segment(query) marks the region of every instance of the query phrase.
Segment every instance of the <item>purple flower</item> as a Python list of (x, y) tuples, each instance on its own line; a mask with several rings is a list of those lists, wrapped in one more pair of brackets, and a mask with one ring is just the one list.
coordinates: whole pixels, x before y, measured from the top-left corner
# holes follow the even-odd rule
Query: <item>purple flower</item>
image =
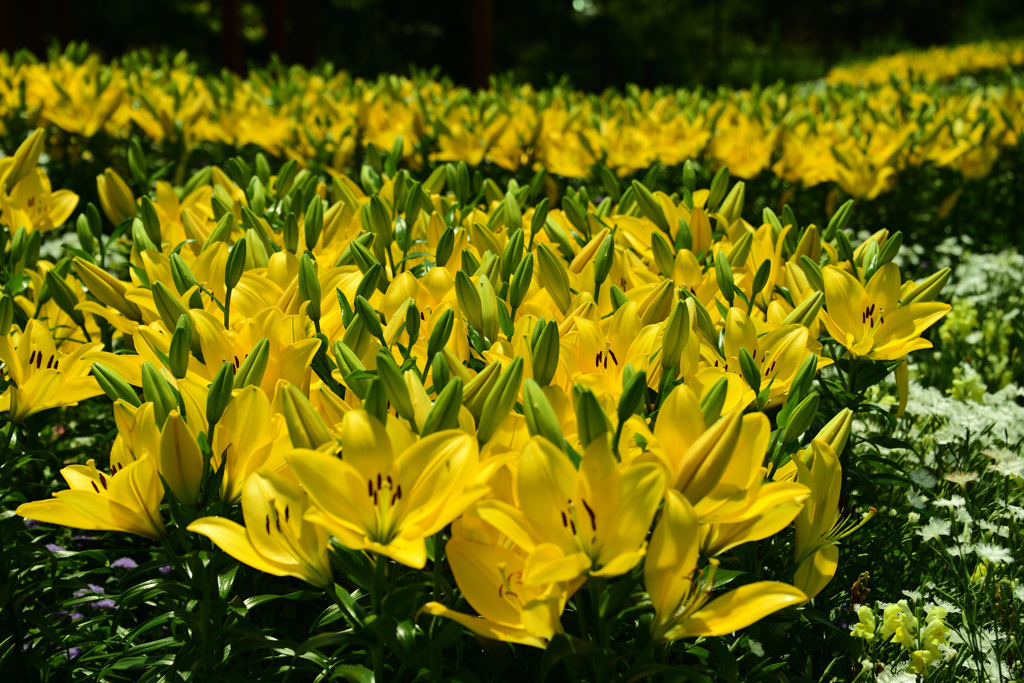
[(62, 552), (66, 549), (58, 544), (50, 543), (45, 545), (45, 548), (52, 553)]
[(116, 609), (115, 603), (113, 599), (107, 598), (99, 600), (89, 603), (89, 606), (94, 609)]
[(81, 653), (80, 648), (76, 647), (72, 647), (67, 650), (66, 655), (69, 660), (72, 660), (78, 657)]
[(171, 573), (172, 570), (170, 565), (164, 565), (159, 568), (159, 572), (162, 574), (167, 574)]
[(110, 568), (119, 569), (136, 569), (138, 565), (134, 560), (128, 557), (123, 557), (114, 561), (110, 564)]
[(34, 528), (39, 527), (45, 525), (45, 522), (37, 520), (31, 519), (25, 519), (24, 524), (25, 528)]

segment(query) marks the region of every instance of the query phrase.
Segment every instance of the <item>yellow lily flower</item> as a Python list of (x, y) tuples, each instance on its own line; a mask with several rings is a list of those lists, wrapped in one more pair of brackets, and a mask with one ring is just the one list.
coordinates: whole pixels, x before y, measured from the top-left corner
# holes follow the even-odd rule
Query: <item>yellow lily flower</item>
[(159, 510), (164, 491), (154, 457), (146, 457), (119, 465), (113, 457), (112, 474), (106, 475), (96, 468), (94, 460), (88, 460), (86, 465), (73, 465), (60, 470), (70, 489), (57, 492), (51, 500), (24, 503), (18, 507), (17, 514), (30, 519), (82, 529), (121, 531), (156, 539), (166, 531)]
[(838, 508), (842, 476), (841, 466), (834, 450), (826, 442), (815, 439), (812, 443), (812, 454), (810, 464), (799, 458), (794, 458), (793, 462), (797, 469), (797, 481), (810, 488), (811, 494), (796, 518), (796, 539), (794, 553), (798, 568), (793, 582), (811, 598), (815, 597), (830, 581), (837, 570), (839, 552), (836, 542), (854, 532), (866, 523), (875, 513), (874, 507), (858, 521), (842, 516)]
[(587, 448), (577, 472), (562, 451), (542, 437), (534, 437), (523, 449), (518, 462), (517, 492), (520, 509), (499, 500), (482, 501), (476, 508), (476, 514), (502, 532), (527, 553), (522, 582), (530, 587), (553, 581), (573, 581), (585, 573), (593, 576), (615, 576), (628, 572), (645, 553), (645, 539), (665, 486), (664, 472), (653, 463), (617, 464), (606, 438), (598, 438)]
[(208, 537), (220, 548), (239, 561), (261, 571), (277, 576), (294, 576), (322, 589), (332, 582), (332, 572), (329, 557), (326, 531), (305, 518), (310, 506), (308, 497), (298, 485), (287, 477), (261, 469), (250, 476), (242, 489), (241, 500), (245, 527), (223, 517), (203, 517), (191, 523), (188, 530)]
[(267, 465), (273, 453), (275, 460), (283, 455), (282, 450), (290, 445), (283, 415), (271, 412), (271, 401), (259, 387), (247, 386), (236, 393), (225, 409), (214, 430), (212, 442), (212, 465), (214, 469), (225, 468), (221, 488), (221, 496), (227, 501), (236, 501), (242, 494), (243, 486), (253, 472)]
[(305, 515), (310, 521), (322, 527), (348, 548), (373, 551), (415, 568), (422, 568), (426, 561), (425, 540), (456, 518), (467, 506), (486, 492), (486, 486), (474, 484), (479, 457), (475, 438), (461, 431), (446, 429), (418, 441), (407, 431), (390, 427), (399, 420), (388, 420), (389, 430), (362, 409), (345, 413), (341, 426), (342, 451), (340, 457), (306, 449), (295, 449), (285, 456), (293, 474), (315, 503)]
[(952, 310), (950, 305), (936, 302), (916, 303), (900, 306), (900, 274), (897, 265), (890, 263), (878, 269), (865, 288), (855, 277), (835, 266), (826, 266), (823, 270), (826, 306), (821, 315), (829, 333), (855, 357), (879, 360), (896, 360), (915, 350), (931, 348), (931, 342), (920, 338), (922, 332)]
[(428, 602), (421, 610), (432, 615), (452, 619), (479, 636), (502, 641), (543, 648), (554, 635), (562, 632), (560, 617), (567, 601), (584, 580), (580, 579), (573, 582), (549, 582), (534, 586), (524, 584), (525, 559), (523, 551), (474, 538), (465, 531), (466, 524), (464, 519), (453, 522), (451, 539), (446, 545), (446, 554), (456, 581), (463, 595), (480, 616), (476, 617), (454, 611), (437, 602)]
[(730, 591), (711, 600), (717, 561), (712, 560), (708, 576), (702, 576), (698, 569), (698, 522), (697, 515), (684, 496), (673, 490), (668, 490), (660, 518), (654, 530), (644, 568), (644, 582), (655, 611), (652, 631), (656, 639), (669, 641), (689, 637), (725, 635), (743, 628), (780, 609), (805, 602), (808, 598), (800, 590), (784, 583), (769, 581), (755, 582)]
[(39, 320), (29, 320), (15, 348), (9, 336), (0, 336), (0, 358), (6, 366), (6, 375), (12, 384), (0, 398), (0, 412), (9, 411), (9, 419), (18, 424), (35, 413), (55, 407), (76, 405), (78, 401), (100, 395), (102, 391), (95, 379), (88, 376), (92, 361), (87, 357), (94, 354), (103, 346), (100, 342), (81, 344), (68, 353), (58, 351), (48, 328)]

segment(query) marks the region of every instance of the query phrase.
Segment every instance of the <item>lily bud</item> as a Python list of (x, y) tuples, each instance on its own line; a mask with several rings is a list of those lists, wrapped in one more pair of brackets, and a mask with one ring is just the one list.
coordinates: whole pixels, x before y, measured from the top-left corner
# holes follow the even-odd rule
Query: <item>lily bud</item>
[(663, 207), (661, 205), (648, 188), (634, 179), (631, 184), (637, 204), (644, 216), (654, 223), (663, 233), (670, 234), (670, 227), (664, 213)]
[(523, 386), (523, 413), (531, 436), (542, 436), (560, 447), (563, 443), (562, 428), (548, 400), (540, 386), (534, 380), (527, 378)]
[(245, 264), (247, 248), (247, 242), (244, 238), (237, 241), (230, 249), (226, 263), (225, 270), (225, 287), (229, 290), (233, 289), (238, 283), (245, 270)]
[(523, 361), (522, 357), (516, 357), (505, 369), (501, 374), (484, 402), (477, 433), (479, 442), (483, 444), (489, 441), (514, 406), (521, 387), (523, 372)]
[(582, 446), (586, 448), (596, 439), (607, 433), (610, 428), (608, 418), (592, 390), (578, 384), (573, 387), (574, 406), (576, 414), (578, 435)]
[(643, 326), (658, 323), (665, 320), (669, 315), (671, 310), (674, 288), (672, 280), (666, 278), (639, 305), (638, 312)]
[(818, 433), (813, 440), (818, 440), (826, 443), (830, 446), (837, 456), (840, 456), (845, 448), (851, 431), (853, 419), (853, 412), (850, 408), (845, 408), (829, 421)]
[(727, 225), (731, 225), (741, 217), (745, 202), (745, 181), (738, 181), (731, 189), (722, 204), (719, 210), (719, 214), (724, 218)]
[(521, 229), (512, 233), (503, 251), (501, 262), (501, 277), (504, 282), (509, 282), (512, 275), (517, 269), (523, 257), (524, 241), (523, 231)]
[(304, 215), (304, 233), (306, 249), (312, 251), (319, 240), (322, 231), (324, 219), (323, 203), (319, 195), (314, 195), (308, 206)]
[(202, 309), (203, 306), (198, 287), (198, 283), (193, 274), (184, 260), (179, 254), (172, 253), (169, 258), (172, 280), (179, 295), (184, 296), (189, 290), (193, 290), (189, 300), (189, 307), (192, 309)]
[(154, 404), (154, 410), (157, 423), (161, 425), (171, 411), (177, 410), (178, 404), (173, 387), (163, 377), (152, 363), (145, 362), (142, 367), (142, 387), (145, 400)]
[(7, 193), (11, 192), (18, 182), (34, 170), (45, 143), (45, 129), (37, 128), (21, 143), (13, 156), (13, 160), (4, 178), (4, 189)]
[(233, 389), (241, 389), (251, 385), (259, 386), (262, 381), (269, 360), (269, 339), (261, 338), (239, 366), (234, 378)]
[(370, 380), (366, 378), (360, 378), (353, 376), (357, 373), (366, 373), (365, 368), (359, 358), (349, 346), (339, 339), (333, 346), (335, 361), (346, 386), (361, 399), (365, 397), (369, 387)]
[(318, 277), (312, 261), (307, 253), (300, 258), (298, 277), (298, 288), (300, 300), (309, 304), (306, 310), (307, 316), (314, 321), (319, 321), (321, 314), (321, 291)]
[(482, 304), (480, 293), (474, 285), (465, 271), (461, 270), (456, 273), (455, 279), (456, 297), (461, 311), (471, 327), (482, 333), (484, 327), (483, 320)]
[(79, 278), (87, 288), (90, 294), (103, 304), (114, 309), (129, 319), (140, 323), (142, 319), (141, 310), (126, 298), (127, 286), (99, 267), (79, 257), (74, 257), (73, 264), (75, 271)]
[(156, 245), (162, 244), (162, 234), (160, 222), (155, 206), (148, 196), (144, 195), (141, 199), (138, 214), (147, 235), (152, 242)]
[[(438, 353), (433, 356), (431, 364), (431, 377), (435, 393), (439, 393), (445, 389), (449, 381), (450, 372), (446, 361), (443, 354)], [(459, 401), (461, 404), (461, 378), (460, 380), (459, 397)]]
[(689, 314), (689, 310), (683, 301), (677, 301), (668, 318), (663, 335), (661, 359), (662, 368), (666, 370), (679, 365), (682, 352), (688, 343), (691, 330)]
[(454, 312), (450, 309), (445, 309), (435, 323), (428, 339), (427, 352), (427, 358), (433, 359), (447, 344), (451, 335), (454, 324)]
[(783, 432), (782, 443), (787, 444), (791, 443), (797, 439), (807, 430), (817, 413), (819, 402), (819, 397), (816, 392), (808, 395), (798, 404), (789, 417)]
[(385, 391), (388, 399), (395, 408), (399, 416), (415, 425), (415, 413), (410, 394), (401, 372), (394, 360), (386, 349), (380, 349), (376, 355), (377, 373)]
[(750, 253), (753, 237), (753, 233), (749, 231), (744, 231), (743, 235), (737, 240), (728, 253), (728, 260), (731, 267), (735, 268), (742, 267), (745, 263)]
[(935, 300), (949, 280), (951, 273), (950, 268), (946, 267), (930, 276), (920, 283), (915, 286), (904, 296), (899, 305), (900, 307), (915, 303), (927, 303)]
[(298, 248), (298, 239), (299, 231), (298, 220), (294, 212), (289, 212), (287, 216), (283, 230), (283, 241), (286, 251), (294, 254)]
[(112, 401), (122, 400), (137, 408), (141, 403), (135, 390), (118, 374), (98, 362), (92, 364), (92, 375), (96, 380), (106, 396)]
[(442, 267), (446, 266), (451, 256), (454, 246), (455, 230), (449, 227), (440, 236), (435, 252), (435, 266)]
[(823, 273), (820, 265), (809, 258), (805, 255), (801, 255), (799, 259), (800, 266), (808, 280), (808, 284), (818, 292), (823, 292), (824, 288)]
[(667, 240), (661, 233), (652, 231), (651, 236), (651, 245), (655, 264), (663, 276), (667, 278), (671, 277), (673, 271), (675, 259), (675, 255), (670, 245)]
[(751, 355), (746, 348), (741, 347), (739, 350), (739, 360), (741, 372), (744, 379), (756, 395), (761, 391), (761, 375), (759, 368)]
[(151, 240), (141, 220), (137, 218), (133, 218), (131, 226), (132, 246), (140, 253), (144, 251), (152, 251), (159, 252), (160, 248), (158, 244)]
[(735, 288), (733, 274), (726, 255), (721, 251), (716, 255), (715, 262), (715, 267), (717, 283), (720, 290), (730, 306), (732, 306), (735, 296)]
[[(88, 219), (84, 213), (80, 214), (76, 222), (76, 232), (82, 250), (89, 254), (93, 254), (95, 250), (95, 238), (90, 229)], [(0, 238), (0, 250), (4, 249), (3, 248), (2, 240), (6, 237)]]
[(492, 390), (501, 372), (501, 366), (499, 362), (495, 361), (486, 366), (464, 385), (463, 392), (463, 403), (470, 411), (478, 421), (483, 411), (484, 403)]
[(293, 447), (300, 448), (316, 449), (332, 440), (330, 432), (323, 420), (310, 403), (307, 397), (300, 392), (298, 388), (290, 384), (285, 384), (281, 389), (281, 402), (286, 424)]
[(567, 312), (571, 302), (571, 296), (568, 275), (562, 262), (548, 246), (542, 243), (537, 246), (540, 285), (545, 288), (562, 313)]
[(610, 233), (604, 239), (598, 248), (595, 258), (595, 283), (602, 284), (607, 278), (614, 260), (614, 235)]
[[(644, 408), (647, 385), (646, 373), (642, 371), (627, 373), (623, 372), (623, 391), (617, 407), (617, 417), (620, 426), (630, 417)], [(627, 364), (626, 369), (632, 370), (631, 366)]]
[(708, 211), (716, 211), (726, 194), (730, 178), (728, 168), (723, 166), (714, 176), (710, 185), (710, 192), (706, 204)]
[(173, 331), (168, 354), (169, 368), (175, 379), (184, 379), (187, 374), (190, 356), (191, 336), (191, 329), (186, 316), (180, 316)]
[(845, 230), (851, 216), (854, 200), (850, 199), (845, 202), (833, 215), (828, 224), (824, 234), (825, 241), (832, 241), (841, 232)]
[(767, 284), (771, 271), (771, 259), (764, 259), (761, 263), (756, 272), (752, 284), (752, 296), (755, 296), (761, 292)]
[(547, 386), (551, 381), (558, 367), (560, 348), (560, 338), (558, 326), (555, 321), (548, 321), (543, 324), (537, 324), (540, 331), (531, 347), (534, 380), (541, 386)]
[(815, 291), (788, 314), (782, 323), (783, 325), (794, 324), (799, 324), (808, 327), (815, 322), (824, 302), (824, 295), (822, 291)]
[(207, 397), (207, 419), (211, 429), (218, 422), (232, 397), (232, 390), (234, 383), (234, 364), (226, 361), (221, 366), (210, 385)]
[(107, 168), (101, 175), (97, 176), (97, 186), (101, 207), (104, 213), (113, 225), (118, 225), (122, 222), (137, 215), (137, 209), (134, 197), (131, 191), (119, 174), (111, 168)]
[(462, 400), (462, 380), (456, 377), (447, 383), (440, 392), (425, 420), (421, 430), (421, 438), (437, 432), (450, 429), (457, 429), (459, 425), (458, 418)]
[(160, 444), (159, 464), (160, 473), (178, 500), (185, 505), (193, 506), (198, 502), (202, 481), (204, 462), (202, 453), (194, 436), (177, 410), (172, 410), (163, 423)]
[(523, 303), (532, 283), (534, 268), (534, 261), (533, 254), (526, 254), (525, 258), (522, 259), (517, 266), (510, 282), (508, 302), (513, 312)]
[(75, 293), (63, 278), (56, 275), (53, 269), (47, 271), (44, 279), (51, 297), (61, 310), (71, 318), (73, 322), (81, 328), (85, 328), (85, 319), (83, 313), (75, 308), (78, 303), (78, 298)]
[(700, 404), (705, 424), (709, 427), (719, 419), (727, 394), (728, 386), (728, 382), (726, 378), (722, 377), (708, 390), (700, 400)]

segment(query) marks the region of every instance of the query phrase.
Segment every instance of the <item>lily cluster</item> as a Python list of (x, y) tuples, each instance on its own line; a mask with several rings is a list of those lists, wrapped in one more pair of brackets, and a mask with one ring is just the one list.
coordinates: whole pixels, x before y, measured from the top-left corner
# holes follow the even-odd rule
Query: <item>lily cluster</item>
[[(916, 283), (904, 280), (893, 260), (903, 238), (883, 230), (855, 247), (848, 237), (849, 203), (823, 229), (768, 210), (755, 225), (742, 217), (745, 187), (722, 170), (707, 190), (694, 187), (692, 171), (673, 196), (608, 178), (609, 196), (595, 203), (584, 189), (537, 200), (544, 186), (471, 182), (466, 164), (445, 164), (421, 181), (399, 168), (402, 147), (362, 169), (361, 184), (339, 175), (328, 184), (290, 159), (273, 174), (265, 158), (205, 168), (179, 188), (158, 180), (153, 194), (136, 198), (113, 169), (96, 179), (102, 210), (90, 204), (77, 220), (79, 247), (55, 264), (16, 252), (12, 242), (6, 266), (22, 274), (20, 292), (2, 299), (0, 354), (8, 387), (0, 400), (13, 422), (102, 393), (111, 399), (117, 431), (107, 467), (91, 461), (62, 470), (69, 489), (17, 508), (23, 517), (84, 529), (121, 531), (157, 539), (173, 530), (203, 535), (237, 560), (270, 575), (294, 577), (329, 591), (347, 579), (330, 557), (348, 553), (370, 558), (379, 573), (447, 560), (463, 598), (479, 617), (435, 599), (421, 611), (456, 621), (483, 636), (542, 648), (563, 631), (562, 613), (582, 585), (634, 584), (637, 608), (650, 610), (652, 642), (729, 633), (818, 594), (835, 574), (841, 541), (874, 514), (840, 509), (841, 457), (851, 432), (852, 410), (822, 414), (814, 380), (820, 369), (841, 364), (856, 395), (859, 367), (895, 371), (906, 389), (906, 353), (930, 346), (920, 335), (950, 309), (935, 300), (949, 271)], [(789, 559), (763, 579), (725, 590), (717, 567), (741, 546), (764, 542), (786, 547)], [(38, 132), (16, 153), (3, 182), (8, 195), (48, 190), (36, 169)], [(109, 270), (120, 254), (127, 261), (124, 278)]]
[[(90, 141), (143, 139), (160, 150), (167, 167), (184, 174), (190, 155), (218, 146), (229, 149), (255, 146), (273, 156), (315, 161), (318, 166), (342, 174), (381, 150), (397, 150), (404, 165), (421, 170), (446, 161), (525, 172), (541, 171), (568, 178), (624, 177), (657, 164), (671, 167), (696, 158), (713, 167), (728, 166), (736, 177), (751, 179), (765, 172), (806, 187), (831, 183), (857, 199), (871, 199), (896, 187), (901, 170), (926, 165), (957, 170), (967, 179), (987, 176), (1002, 149), (1016, 147), (1024, 127), (1024, 90), (1012, 75), (998, 86), (936, 86), (938, 77), (1021, 63), (1024, 50), (1019, 43), (993, 45), (982, 43), (926, 55), (905, 54), (832, 73), (824, 87), (777, 85), (751, 90), (705, 92), (660, 90), (590, 95), (559, 87), (544, 91), (499, 80), (491, 90), (475, 93), (421, 76), (412, 79), (389, 76), (366, 82), (332, 70), (272, 69), (248, 76), (202, 76), (183, 54), (170, 65), (139, 54), (108, 65), (81, 48), (40, 64), (0, 55), (0, 129), (21, 130), (24, 121), (56, 130), (47, 143), (53, 159), (75, 166), (96, 155)], [(141, 165), (144, 158), (136, 145), (129, 159)], [(941, 211), (948, 212), (958, 197), (952, 195)]]

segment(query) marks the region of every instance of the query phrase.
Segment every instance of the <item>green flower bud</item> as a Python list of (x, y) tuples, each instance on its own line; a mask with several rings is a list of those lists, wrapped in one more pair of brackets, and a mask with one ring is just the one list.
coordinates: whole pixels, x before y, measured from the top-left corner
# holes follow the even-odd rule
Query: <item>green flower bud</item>
[(541, 286), (545, 288), (563, 314), (566, 313), (571, 303), (571, 294), (568, 275), (562, 262), (548, 246), (544, 243), (537, 245), (538, 271)]
[(138, 138), (134, 136), (129, 143), (128, 152), (128, 163), (131, 174), (140, 187), (145, 189), (149, 187), (148, 167), (148, 163)]
[(404, 381), (401, 371), (390, 354), (386, 349), (380, 349), (376, 355), (378, 377), (382, 383), (388, 399), (395, 408), (399, 416), (415, 425), (415, 414), (409, 390)]
[(787, 422), (783, 433), (782, 442), (785, 446), (797, 439), (810, 427), (811, 423), (816, 415), (819, 403), (819, 397), (817, 393), (812, 393), (801, 400), (793, 411)]
[(313, 407), (306, 396), (294, 385), (286, 384), (281, 390), (282, 407), (288, 431), (293, 447), (300, 448), (316, 449), (332, 440), (330, 432), (323, 420)]
[(443, 267), (447, 265), (452, 253), (454, 245), (455, 232), (453, 228), (448, 228), (440, 236), (435, 252), (435, 262), (438, 267)]
[(202, 309), (203, 305), (198, 287), (198, 283), (193, 274), (184, 260), (178, 253), (172, 253), (169, 258), (172, 280), (179, 295), (183, 296), (195, 287), (189, 299), (189, 308), (194, 309)]
[(436, 321), (428, 339), (427, 352), (427, 358), (434, 359), (439, 352), (447, 345), (453, 329), (454, 323), (454, 312), (450, 309), (445, 309)]
[[(533, 436), (542, 436), (554, 444), (564, 448), (564, 439), (562, 435), (562, 428), (551, 405), (540, 386), (531, 379), (526, 379), (523, 386), (523, 413), (529, 432)], [(570, 452), (570, 456), (575, 467), (579, 467), (579, 457)]]
[(817, 372), (818, 357), (814, 354), (810, 354), (803, 362), (799, 368), (790, 384), (788, 393), (787, 408), (792, 403), (796, 402), (810, 394), (812, 384)]
[(202, 251), (206, 250), (213, 244), (217, 242), (229, 242), (230, 238), (236, 227), (234, 215), (229, 211), (224, 213), (220, 216), (216, 225), (203, 244)]
[(800, 255), (799, 264), (805, 275), (807, 277), (808, 283), (811, 287), (820, 292), (824, 292), (824, 284), (821, 266), (805, 255)]
[(513, 194), (510, 192), (505, 195), (503, 202), (505, 217), (505, 224), (508, 228), (509, 234), (516, 232), (522, 229), (522, 215), (520, 207)]
[(146, 234), (154, 245), (158, 245), (162, 244), (162, 235), (160, 221), (154, 205), (148, 196), (144, 195), (141, 199), (141, 203), (139, 211), (139, 219), (140, 219)]
[(745, 263), (750, 253), (753, 237), (753, 233), (749, 231), (745, 231), (732, 247), (729, 252), (727, 257), (731, 267), (742, 267)]
[[(82, 250), (89, 254), (93, 254), (95, 250), (95, 239), (89, 227), (88, 219), (85, 214), (80, 214), (76, 222), (76, 232)], [(3, 244), (0, 242), (0, 252), (3, 252)], [(0, 237), (1, 241), (6, 237)]]
[(231, 362), (226, 361), (221, 366), (210, 384), (207, 399), (207, 418), (211, 432), (214, 426), (219, 420), (231, 399), (234, 382), (235, 368)]
[(187, 374), (190, 357), (191, 335), (191, 329), (186, 316), (180, 316), (176, 325), (171, 339), (168, 357), (168, 364), (171, 374), (177, 379), (184, 379)]
[(618, 286), (613, 284), (610, 288), (610, 295), (613, 311), (617, 311), (622, 306), (630, 302), (625, 294)]
[(154, 411), (157, 425), (162, 425), (170, 413), (178, 409), (178, 401), (174, 389), (160, 373), (158, 369), (151, 363), (145, 362), (142, 367), (142, 385), (145, 401), (154, 403)]
[[(433, 384), (434, 392), (438, 393), (446, 387), (450, 376), (450, 371), (443, 353), (438, 353), (433, 356), (431, 364), (431, 377)], [(461, 383), (460, 385), (460, 403), (461, 401)]]
[(482, 413), (484, 404), (500, 374), (501, 367), (499, 362), (495, 361), (486, 366), (464, 385), (463, 392), (463, 402), (473, 415), (478, 421)]
[(584, 449), (588, 447), (593, 441), (607, 433), (610, 428), (608, 418), (592, 390), (578, 384), (573, 387), (574, 408), (576, 412), (578, 435)]
[(668, 318), (663, 336), (661, 360), (662, 368), (666, 370), (679, 365), (682, 353), (688, 342), (691, 330), (690, 323), (689, 311), (684, 301), (677, 301)]
[(490, 440), (514, 405), (518, 396), (522, 381), (523, 371), (523, 361), (522, 357), (516, 357), (508, 365), (498, 378), (484, 402), (478, 427), (477, 437), (480, 443), (484, 444)]
[(355, 299), (354, 311), (368, 332), (382, 344), (380, 345), (387, 348), (387, 343), (384, 337), (378, 313), (364, 297), (357, 295)]
[(731, 307), (735, 297), (735, 288), (733, 274), (728, 259), (724, 253), (720, 251), (716, 256), (715, 261), (715, 267), (717, 283), (723, 295)]
[(81, 328), (85, 328), (85, 321), (83, 313), (74, 307), (79, 303), (77, 295), (62, 277), (58, 277), (52, 269), (47, 271), (44, 279), (50, 295), (59, 308), (71, 318), (73, 322)]
[(644, 216), (651, 221), (665, 234), (670, 234), (670, 227), (664, 213), (663, 208), (651, 191), (638, 181), (633, 180), (631, 184), (636, 202)]
[(722, 376), (700, 400), (701, 408), (705, 423), (709, 427), (719, 419), (727, 395), (728, 383), (726, 378)]
[(771, 273), (771, 266), (772, 264), (770, 259), (764, 259), (758, 268), (753, 279), (752, 288), (752, 296), (755, 296), (763, 290), (767, 283)]
[(553, 321), (538, 324), (535, 330), (540, 330), (531, 346), (534, 379), (541, 386), (547, 386), (551, 381), (558, 367), (560, 348), (560, 339), (558, 325)]
[[(297, 163), (295, 159), (289, 159), (279, 168), (275, 186), (275, 194), (279, 200), (286, 196), (292, 187), (297, 174)], [(269, 185), (269, 181), (265, 184)]]
[(854, 200), (850, 199), (838, 208), (830, 220), (825, 230), (824, 237), (825, 241), (832, 241), (840, 232), (844, 231), (851, 217)]
[(239, 240), (231, 247), (226, 261), (225, 274), (225, 287), (229, 290), (234, 288), (238, 283), (245, 269), (245, 265), (247, 246), (247, 242), (244, 238)]
[(359, 376), (366, 373), (365, 367), (352, 349), (339, 339), (334, 345), (333, 350), (336, 363), (345, 385), (349, 388), (361, 399), (365, 398), (370, 382), (369, 378)]
[(903, 239), (903, 235), (901, 231), (897, 231), (887, 239), (885, 243), (882, 247), (878, 255), (878, 266), (880, 267), (892, 261), (898, 254), (902, 244)]
[(247, 355), (239, 366), (236, 372), (233, 385), (235, 389), (241, 389), (251, 385), (257, 386), (261, 384), (269, 360), (269, 339), (261, 338)]
[[(421, 438), (437, 432), (450, 429), (457, 429), (459, 425), (459, 412), (462, 401), (462, 382), (460, 378), (454, 377), (444, 385), (427, 416), (421, 430)], [(447, 371), (447, 366), (441, 358), (441, 363)]]
[(783, 321), (782, 325), (795, 324), (799, 324), (808, 327), (815, 322), (824, 302), (824, 294), (820, 291), (815, 291), (789, 313)]
[(595, 282), (600, 285), (606, 280), (610, 271), (614, 257), (614, 235), (609, 233), (598, 248), (595, 258)]
[(712, 180), (710, 187), (710, 192), (706, 204), (707, 210), (710, 212), (716, 211), (726, 195), (730, 179), (728, 168), (723, 166), (715, 175)]
[(315, 267), (307, 252), (300, 258), (298, 277), (298, 288), (300, 300), (304, 302), (309, 302), (306, 312), (308, 317), (315, 322), (321, 318), (321, 290)]
[(691, 229), (687, 221), (681, 216), (678, 221), (677, 231), (674, 242), (676, 251), (685, 250), (692, 250), (693, 246), (693, 237)]
[(133, 246), (139, 253), (146, 251), (152, 251), (159, 252), (160, 248), (155, 242), (151, 240), (148, 233), (145, 229), (143, 222), (138, 218), (133, 218), (131, 225), (131, 231)]
[(460, 309), (471, 327), (482, 333), (484, 327), (481, 295), (464, 270), (456, 272), (455, 283), (457, 300)]
[(731, 189), (722, 204), (719, 210), (719, 214), (725, 219), (727, 225), (731, 225), (741, 217), (745, 202), (745, 183), (739, 180)]
[[(647, 385), (647, 377), (644, 371), (628, 373), (623, 372), (623, 391), (617, 407), (617, 416), (620, 427), (632, 416), (644, 408)], [(626, 368), (633, 369), (628, 364)]]
[(508, 301), (513, 312), (521, 306), (527, 294), (532, 283), (534, 268), (534, 261), (533, 254), (528, 253), (518, 264), (513, 275), (510, 283)]
[(531, 220), (530, 231), (530, 237), (529, 250), (532, 251), (535, 238), (537, 234), (545, 229), (549, 210), (549, 201), (546, 196), (534, 208), (534, 212)]
[(692, 194), (695, 190), (696, 178), (696, 170), (694, 162), (688, 158), (684, 163), (682, 175), (682, 183), (684, 188)]
[(501, 273), (502, 281), (508, 282), (518, 267), (523, 257), (524, 245), (524, 234), (521, 229), (512, 233), (503, 251), (501, 262)]
[(759, 368), (756, 362), (746, 348), (741, 347), (739, 351), (739, 362), (742, 375), (747, 383), (756, 395), (761, 391), (761, 376)]
[(930, 302), (936, 299), (950, 278), (951, 272), (950, 268), (946, 267), (930, 276), (923, 281), (912, 288), (899, 304), (901, 307), (914, 303)]
[(261, 151), (256, 154), (255, 160), (256, 174), (261, 183), (265, 186), (269, 186), (270, 182), (271, 170), (265, 155)]
[(304, 215), (304, 232), (306, 249), (312, 251), (318, 243), (323, 228), (324, 216), (323, 203), (319, 195), (314, 195), (308, 206)]
[(123, 400), (135, 407), (139, 407), (141, 403), (135, 390), (118, 374), (99, 363), (92, 363), (92, 374), (107, 397), (112, 401)]
[(419, 338), (419, 332), (421, 324), (421, 315), (419, 310), (414, 301), (410, 300), (406, 309), (405, 322), (405, 329), (409, 339), (410, 348)]

